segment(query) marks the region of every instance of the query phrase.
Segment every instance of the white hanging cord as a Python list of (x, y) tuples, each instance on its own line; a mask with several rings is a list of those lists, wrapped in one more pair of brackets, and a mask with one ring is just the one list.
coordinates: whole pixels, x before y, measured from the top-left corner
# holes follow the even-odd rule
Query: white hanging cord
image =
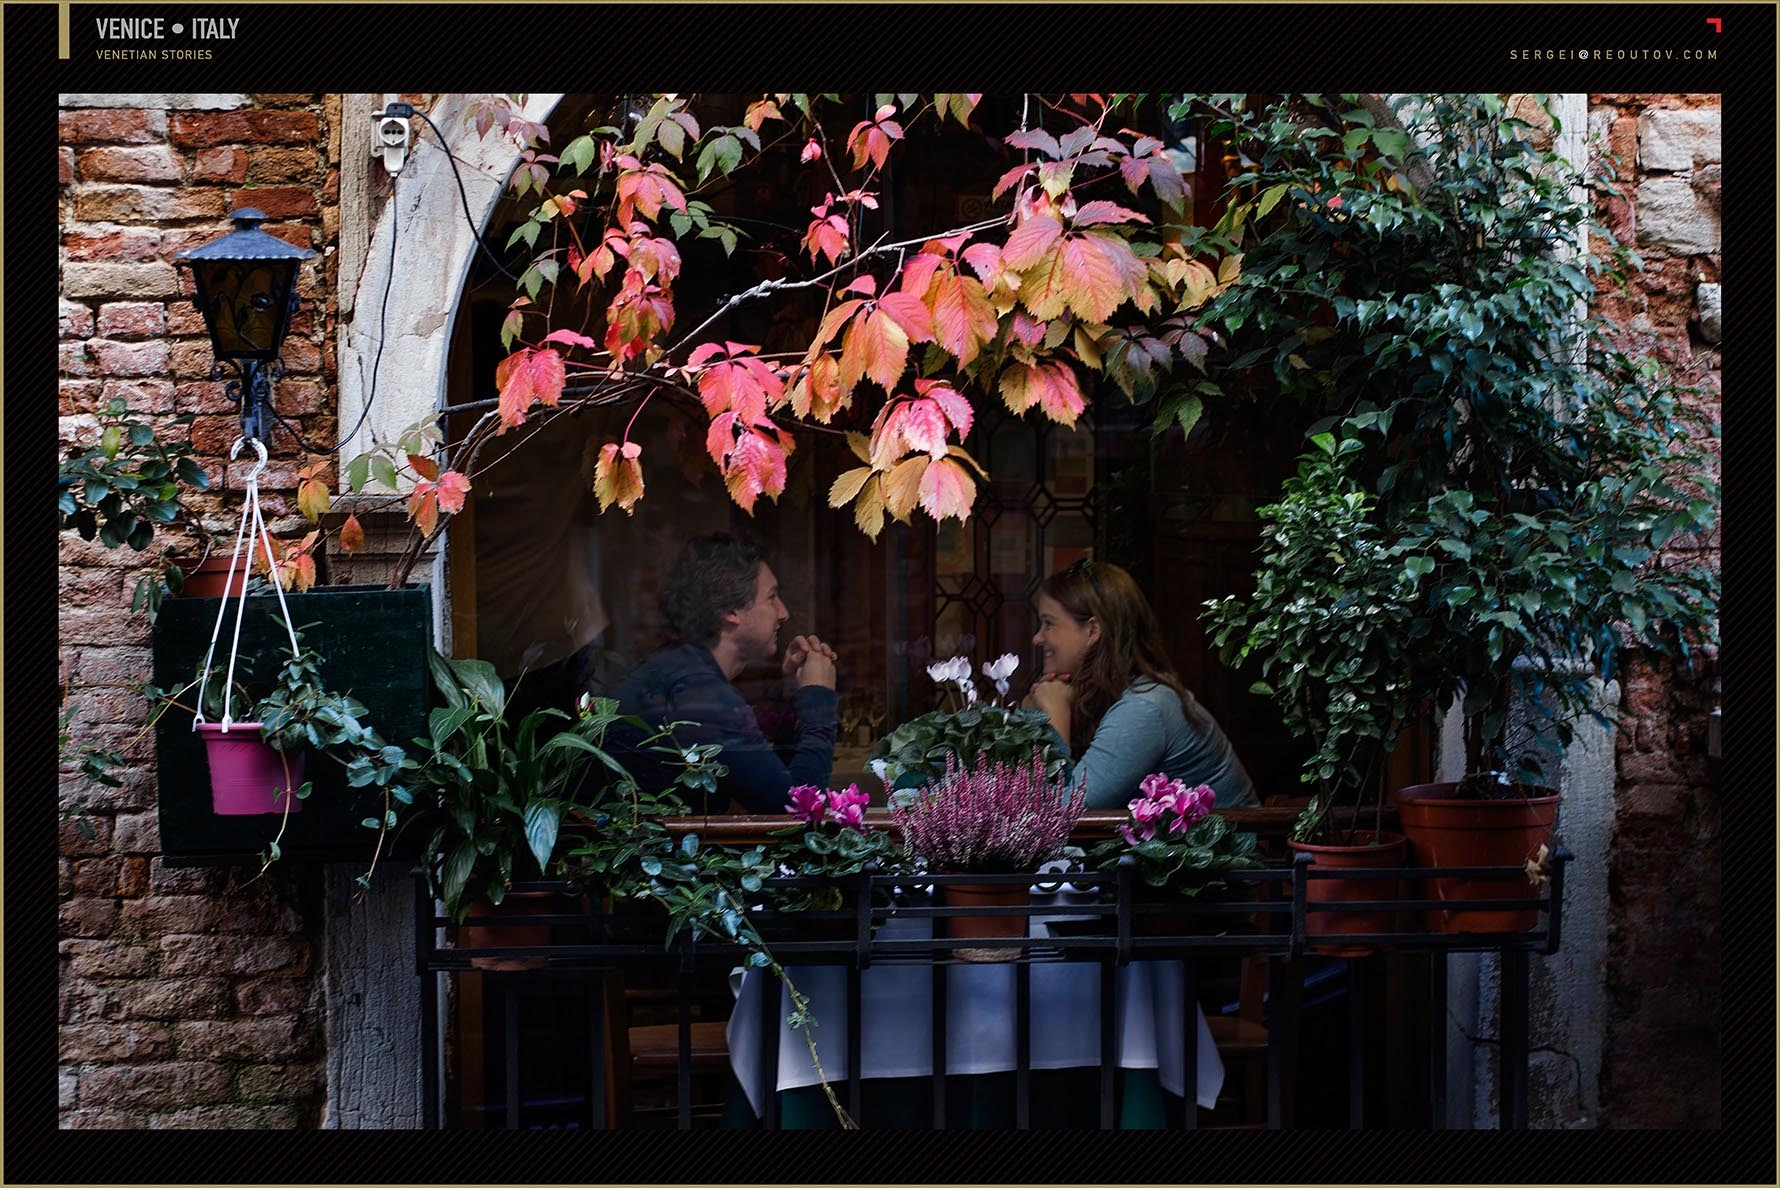
[[(243, 510), (222, 598), (201, 674), (200, 692), (193, 726), (205, 721), (204, 707), (212, 661), (238, 565), (243, 579), (238, 601), (225, 686), (222, 731), (227, 734), (231, 726), (233, 679), (239, 652), (239, 638), (247, 594), (247, 566), (254, 548), (263, 548), (293, 655), (299, 647), (291, 620), (270, 537), (264, 522), (259, 495), (258, 479), (268, 462), (266, 446), (256, 438), (251, 441), (258, 458), (246, 477)], [(248, 439), (237, 438), (228, 456), (232, 462)], [(242, 547), (252, 525), (252, 542), (244, 559)]]

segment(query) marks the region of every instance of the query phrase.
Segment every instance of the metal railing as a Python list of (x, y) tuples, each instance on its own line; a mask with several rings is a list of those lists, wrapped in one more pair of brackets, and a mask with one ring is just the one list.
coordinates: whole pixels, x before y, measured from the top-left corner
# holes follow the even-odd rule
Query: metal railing
[[(847, 908), (782, 912), (765, 907), (752, 916), (776, 959), (786, 966), (840, 966), (847, 976), (846, 1078), (834, 1088), (861, 1125), (862, 1092), (862, 980), (872, 967), (924, 965), (932, 970), (933, 1124), (945, 1125), (947, 1048), (946, 971), (985, 947), (1014, 950), (1015, 1125), (1024, 1128), (1031, 1118), (1031, 976), (1036, 966), (1089, 962), (1100, 970), (1098, 1125), (1112, 1127), (1118, 1112), (1114, 1040), (1114, 977), (1133, 961), (1176, 961), (1189, 1017), (1199, 1000), (1198, 958), (1214, 953), (1261, 959), (1267, 964), (1267, 1125), (1278, 1128), (1290, 1114), (1281, 1089), (1296, 1061), (1297, 1007), (1307, 955), (1426, 954), (1434, 1006), (1428, 1091), (1436, 1127), (1444, 1117), (1446, 956), (1456, 952), (1501, 954), (1498, 1126), (1523, 1129), (1527, 1123), (1530, 958), (1555, 952), (1560, 944), (1566, 850), (1558, 848), (1547, 863), (1548, 881), (1535, 896), (1464, 901), (1464, 911), (1535, 911), (1535, 926), (1516, 932), (1446, 932), (1425, 923), (1454, 903), (1424, 896), (1321, 901), (1312, 889), (1325, 880), (1361, 880), (1408, 886), (1436, 878), (1527, 879), (1524, 870), (1510, 867), (1323, 869), (1301, 854), (1291, 865), (1224, 873), (1232, 893), (1216, 899), (1163, 898), (1142, 885), (1130, 858), (1112, 872), (891, 876), (866, 873), (846, 884)], [(683, 934), (666, 948), (660, 917), (606, 912), (594, 901), (579, 911), (475, 921), (489, 935), (531, 924), (551, 926), (549, 943), (465, 944), (421, 887), (416, 898), (417, 970), (422, 979), (426, 1126), (445, 1126), (438, 1016), (442, 977), (479, 971), (512, 984), (552, 975), (651, 974), (674, 985), (678, 1049), (676, 1123), (692, 1125), (693, 990), (697, 973), (728, 969), (744, 959), (745, 949)], [(587, 1126), (609, 1124), (608, 1077), (611, 978), (589, 977)], [(959, 918), (991, 915), (1045, 918), (1047, 935), (897, 939), (879, 935), (890, 919), (931, 920), (937, 935)], [(1008, 907), (953, 907), (930, 891), (965, 882), (1073, 887), (1068, 904), (1035, 901)], [(505, 1125), (522, 1127), (525, 1071), (516, 998), (508, 995), (504, 1023)], [(760, 1125), (776, 1127), (776, 1067), (782, 1008), (777, 992), (760, 994), (761, 1080), (768, 1088)], [(1360, 1085), (1365, 1051), (1363, 1002), (1376, 971), (1350, 986), (1350, 1085)], [(1189, 1079), (1197, 1066), (1199, 1031), (1190, 1017), (1180, 1031), (1179, 1067)], [(1396, 925), (1388, 930), (1342, 931), (1342, 922), (1388, 912)], [(1350, 1126), (1365, 1126), (1363, 1093), (1350, 1094)], [(1187, 1080), (1184, 1126), (1197, 1124), (1191, 1080)], [(563, 883), (516, 884), (515, 890), (571, 890)], [(790, 889), (824, 881), (788, 878), (768, 883)]]

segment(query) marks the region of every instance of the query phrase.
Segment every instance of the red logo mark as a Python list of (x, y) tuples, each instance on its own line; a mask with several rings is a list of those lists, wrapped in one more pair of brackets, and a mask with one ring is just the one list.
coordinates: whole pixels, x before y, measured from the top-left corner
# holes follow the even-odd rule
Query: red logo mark
[(1706, 22), (1712, 25), (1716, 34), (1722, 34), (1722, 18), (1705, 18)]

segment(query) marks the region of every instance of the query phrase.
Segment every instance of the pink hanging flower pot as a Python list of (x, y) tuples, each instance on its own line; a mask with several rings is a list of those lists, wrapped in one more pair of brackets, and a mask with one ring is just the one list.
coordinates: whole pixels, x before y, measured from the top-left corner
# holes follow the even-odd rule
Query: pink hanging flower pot
[(232, 723), (226, 732), (221, 723), (197, 722), (196, 729), (205, 744), (210, 772), (213, 811), (219, 815), (254, 815), (280, 813), (301, 811), (302, 803), (294, 794), (304, 781), (304, 753), (280, 754), (261, 739), (261, 723)]

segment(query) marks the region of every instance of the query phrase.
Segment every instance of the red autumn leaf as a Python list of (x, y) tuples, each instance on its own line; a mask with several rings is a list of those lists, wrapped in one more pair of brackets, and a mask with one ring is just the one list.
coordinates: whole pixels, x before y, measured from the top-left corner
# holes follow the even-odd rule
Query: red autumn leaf
[(616, 363), (623, 363), (642, 355), (649, 350), (658, 336), (672, 329), (675, 313), (671, 295), (659, 286), (645, 283), (636, 269), (627, 270), (624, 282), (607, 311), (608, 323), (604, 344)]
[(408, 454), (407, 459), (409, 466), (422, 478), (427, 480), (436, 481), (439, 473), (437, 463), (433, 460), (422, 455)]
[(970, 402), (945, 381), (925, 379), (917, 379), (915, 383), (917, 394), (935, 402), (942, 411), (961, 441), (970, 431), (974, 417), (974, 410)]
[(847, 144), (854, 154), (853, 169), (862, 168), (868, 157), (877, 168), (882, 168), (889, 152), (891, 142), (903, 138), (902, 127), (889, 117), (895, 114), (895, 105), (887, 104), (879, 107), (872, 120), (859, 122), (849, 135)]
[(407, 501), (407, 510), (410, 517), (420, 529), (424, 537), (430, 537), (436, 529), (439, 508), (436, 485), (431, 482), (423, 481), (416, 484)]
[(999, 382), (1000, 391), (1007, 408), (1018, 415), (1037, 405), (1048, 416), (1061, 424), (1073, 426), (1086, 407), (1075, 372), (1063, 361), (1049, 360), (1033, 363), (1016, 363), (1002, 372)]
[(590, 350), (597, 350), (599, 345), (593, 338), (569, 329), (559, 329), (547, 335), (543, 340), (544, 345), (558, 342), (573, 346), (580, 346)]
[(960, 366), (968, 366), (984, 345), (994, 340), (998, 330), (998, 322), (995, 311), (982, 284), (973, 278), (949, 271), (936, 277), (928, 296), (933, 315), (934, 341), (958, 359)]
[(806, 164), (819, 158), (823, 155), (823, 147), (819, 141), (813, 138), (808, 140), (800, 154), (800, 162)]
[(922, 473), (919, 490), (919, 505), (937, 521), (952, 516), (964, 520), (968, 518), (976, 493), (976, 485), (964, 468), (947, 457), (934, 462)]
[(1150, 220), (1142, 214), (1112, 202), (1102, 200), (1089, 202), (1078, 209), (1072, 221), (1075, 226), (1136, 222), (1148, 224)]
[(467, 476), (455, 470), (447, 470), (439, 477), (438, 484), (439, 503), (441, 510), (449, 514), (456, 514), (463, 509), (466, 495), (472, 488)]
[(1029, 269), (1043, 258), (1064, 230), (1060, 221), (1048, 215), (1036, 215), (1025, 219), (1010, 235), (1001, 253), (1004, 266), (1021, 272)]
[(850, 244), (850, 229), (844, 216), (837, 214), (829, 214), (811, 221), (801, 243), (803, 248), (813, 262), (826, 255), (831, 265), (837, 264), (847, 252)]
[(351, 556), (365, 547), (365, 533), (355, 514), (351, 514), (341, 526), (338, 539), (343, 552)]
[(822, 320), (816, 337), (811, 344), (812, 350), (817, 350), (826, 345), (864, 303), (863, 299), (856, 298), (841, 302), (827, 313)]
[(928, 342), (933, 338), (932, 315), (921, 296), (907, 291), (899, 291), (885, 294), (878, 302), (878, 309), (887, 314), (901, 327), (911, 342)]
[(702, 367), (698, 380), (700, 396), (709, 416), (733, 409), (744, 423), (754, 423), (764, 418), (769, 404), (775, 402), (782, 392), (783, 382), (769, 365), (753, 356), (759, 346), (727, 342), (723, 344), (707, 343), (695, 350), (689, 359), (688, 367)]
[(634, 442), (627, 441), (623, 443), (608, 443), (602, 447), (596, 464), (593, 488), (602, 512), (615, 504), (628, 514), (645, 491), (640, 465), (641, 446)]
[(554, 349), (536, 350), (525, 348), (504, 360), (497, 368), (497, 382), (501, 387), (499, 409), (503, 432), (508, 428), (523, 423), (527, 411), (535, 399), (553, 407), (559, 401), (567, 379), (562, 355)]
[(730, 453), (724, 475), (726, 486), (732, 499), (751, 515), (757, 497), (763, 494), (774, 499), (783, 492), (786, 480), (786, 450), (760, 432), (746, 430), (738, 436)]
[[(678, 248), (671, 240), (637, 233), (630, 242), (630, 258), (632, 263), (647, 279), (651, 279), (664, 286), (671, 285), (680, 273), (682, 261)], [(633, 232), (643, 229), (641, 223), (633, 226)]]

